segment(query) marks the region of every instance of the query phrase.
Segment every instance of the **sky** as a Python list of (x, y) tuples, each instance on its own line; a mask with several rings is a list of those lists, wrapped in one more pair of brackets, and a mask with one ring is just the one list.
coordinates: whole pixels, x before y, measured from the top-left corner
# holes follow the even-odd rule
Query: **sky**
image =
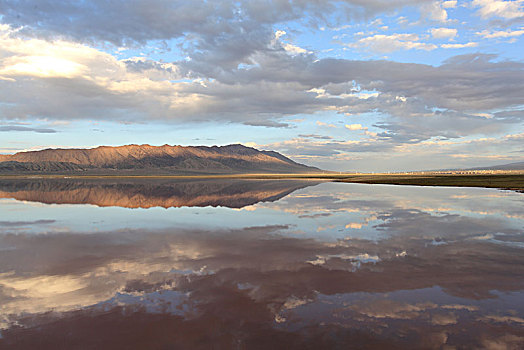
[(259, 149), (275, 150), (299, 162), (329, 170), (374, 172), (474, 167), (524, 161), (524, 0), (471, 0), (445, 1), (423, 0), (101, 0), (66, 1), (54, 0), (0, 0), (0, 154), (49, 148), (88, 148), (104, 145), (146, 144), (155, 145), (223, 145), (239, 143)]

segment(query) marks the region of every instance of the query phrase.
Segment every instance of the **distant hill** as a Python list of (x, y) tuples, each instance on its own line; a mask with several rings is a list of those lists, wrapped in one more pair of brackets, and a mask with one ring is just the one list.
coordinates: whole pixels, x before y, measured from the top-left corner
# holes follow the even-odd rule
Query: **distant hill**
[(469, 170), (524, 170), (524, 162), (514, 162), (516, 163), (512, 163), (500, 165), (485, 167), (481, 167), (466, 169)]
[(223, 174), (246, 173), (299, 173), (320, 172), (320, 169), (298, 163), (274, 151), (260, 151), (256, 149), (238, 144), (218, 147), (194, 146), (171, 146), (129, 145), (116, 147), (102, 146), (91, 149), (47, 149), (39, 151), (22, 152), (11, 155), (0, 155), (0, 173), (77, 173), (81, 172), (91, 174)]

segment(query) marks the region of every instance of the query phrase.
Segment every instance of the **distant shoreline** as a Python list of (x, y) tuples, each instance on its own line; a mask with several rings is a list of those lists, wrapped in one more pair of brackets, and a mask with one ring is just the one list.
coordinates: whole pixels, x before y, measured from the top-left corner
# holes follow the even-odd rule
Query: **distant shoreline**
[(411, 174), (407, 175), (401, 174), (337, 174), (335, 173), (323, 174), (314, 173), (310, 174), (232, 174), (210, 175), (62, 175), (0, 175), (0, 179), (179, 179), (183, 180), (200, 179), (204, 180), (215, 179), (285, 179), (318, 180), (351, 183), (380, 184), (400, 185), (429, 186), (471, 187), (492, 188), (497, 188), (503, 190), (510, 190), (524, 192), (524, 173), (520, 172), (517, 173), (511, 172), (500, 174), (466, 174)]
[(463, 175), (366, 175), (350, 176), (346, 178), (334, 180), (338, 182), (356, 183), (377, 184), (405, 185), (422, 186), (434, 186), (465, 187), (496, 188), (498, 189), (524, 192), (524, 174), (517, 174)]

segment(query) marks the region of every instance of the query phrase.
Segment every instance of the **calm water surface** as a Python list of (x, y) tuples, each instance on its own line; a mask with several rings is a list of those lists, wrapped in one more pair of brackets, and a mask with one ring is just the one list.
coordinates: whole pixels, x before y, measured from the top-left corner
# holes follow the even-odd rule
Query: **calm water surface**
[(135, 349), (367, 349), (524, 349), (524, 194), (490, 189), (369, 185), (287, 180), (172, 181), (168, 180), (35, 180), (0, 180), (0, 348), (43, 349)]

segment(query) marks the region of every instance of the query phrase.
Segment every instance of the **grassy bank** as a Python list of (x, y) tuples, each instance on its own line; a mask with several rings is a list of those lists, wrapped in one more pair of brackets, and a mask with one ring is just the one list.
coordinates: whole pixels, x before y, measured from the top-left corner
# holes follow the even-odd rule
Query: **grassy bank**
[(524, 191), (524, 175), (520, 174), (498, 174), (496, 175), (361, 175), (349, 176), (337, 179), (336, 181), (354, 183), (381, 184), (409, 185), (424, 186), (446, 186), (469, 187), (476, 187), (495, 188), (520, 191)]

